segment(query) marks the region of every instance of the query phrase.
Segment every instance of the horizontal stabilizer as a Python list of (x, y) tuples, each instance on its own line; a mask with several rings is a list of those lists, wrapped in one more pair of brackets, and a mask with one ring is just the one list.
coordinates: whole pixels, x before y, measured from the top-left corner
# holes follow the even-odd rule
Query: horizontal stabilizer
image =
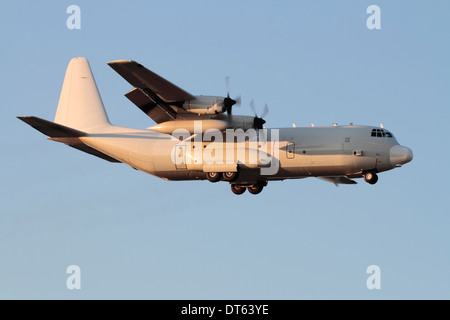
[(46, 135), (53, 138), (72, 137), (81, 137), (87, 135), (84, 132), (71, 128), (49, 121), (37, 117), (31, 116), (19, 116), (18, 118), (37, 130)]
[(69, 146), (100, 158), (112, 162), (121, 162), (91, 147), (84, 144), (79, 138), (85, 136), (86, 133), (49, 121), (37, 117), (31, 116), (22, 116), (18, 118), (37, 130), (44, 134), (48, 136), (50, 140), (64, 143)]

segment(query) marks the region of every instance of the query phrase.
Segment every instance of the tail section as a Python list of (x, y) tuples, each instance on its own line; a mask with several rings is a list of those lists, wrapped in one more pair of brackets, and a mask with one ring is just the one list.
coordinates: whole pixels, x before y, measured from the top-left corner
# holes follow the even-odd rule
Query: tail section
[(87, 59), (83, 57), (72, 58), (69, 64), (66, 72), (57, 110), (54, 121), (55, 123), (82, 131), (89, 132), (98, 128), (111, 125), (110, 124), (105, 110), (94, 78)]
[(96, 133), (103, 132), (107, 127), (111, 126), (108, 119), (92, 73), (87, 58), (72, 58), (69, 64), (66, 73), (54, 122), (48, 121), (37, 117), (31, 116), (17, 117), (37, 130), (48, 136), (50, 140), (64, 143), (69, 146), (111, 162), (122, 162), (96, 149), (89, 146), (83, 142), (82, 138), (91, 133)]

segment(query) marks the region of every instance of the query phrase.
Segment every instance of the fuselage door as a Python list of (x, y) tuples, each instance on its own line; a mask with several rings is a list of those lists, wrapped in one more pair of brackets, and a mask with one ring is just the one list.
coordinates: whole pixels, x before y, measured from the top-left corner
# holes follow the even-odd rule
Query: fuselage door
[(178, 145), (176, 146), (175, 155), (175, 159), (176, 161), (175, 165), (177, 169), (186, 169), (186, 145)]

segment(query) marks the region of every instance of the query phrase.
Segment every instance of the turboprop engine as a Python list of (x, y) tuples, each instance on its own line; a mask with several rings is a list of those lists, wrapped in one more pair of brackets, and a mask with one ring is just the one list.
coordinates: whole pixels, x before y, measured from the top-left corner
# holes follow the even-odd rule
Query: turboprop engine
[(224, 105), (224, 101), (226, 98), (218, 96), (196, 96), (195, 99), (188, 100), (181, 106), (187, 112), (201, 115), (203, 114), (208, 115), (212, 115), (222, 113), (226, 111), (226, 109)]
[(167, 134), (171, 134), (176, 130), (182, 129), (187, 131), (192, 134), (195, 133), (205, 133), (207, 130), (214, 129), (221, 131), (228, 129), (241, 129), (245, 131), (249, 129), (262, 129), (262, 125), (266, 122), (260, 118), (249, 116), (239, 116), (219, 114), (212, 119), (203, 119), (177, 120), (162, 122), (156, 125), (147, 128), (147, 129)]

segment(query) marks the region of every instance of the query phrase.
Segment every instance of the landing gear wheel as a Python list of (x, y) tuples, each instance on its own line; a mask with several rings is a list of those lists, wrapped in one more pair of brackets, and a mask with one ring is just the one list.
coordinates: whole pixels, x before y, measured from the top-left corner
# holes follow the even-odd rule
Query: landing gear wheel
[(231, 189), (233, 193), (238, 195), (242, 194), (246, 191), (246, 187), (240, 185), (232, 184), (231, 187)]
[(237, 176), (238, 176), (238, 172), (226, 172), (222, 173), (223, 180), (226, 181), (231, 182), (235, 180), (236, 180)]
[(264, 186), (264, 185), (259, 183), (248, 187), (248, 190), (250, 193), (255, 195), (260, 193), (263, 190)]
[(218, 182), (221, 178), (221, 174), (217, 172), (207, 172), (206, 177), (207, 175), (207, 179), (211, 182)]
[(372, 184), (373, 184), (377, 183), (378, 179), (378, 177), (376, 173), (372, 172), (368, 172), (364, 175), (364, 179), (367, 183)]

